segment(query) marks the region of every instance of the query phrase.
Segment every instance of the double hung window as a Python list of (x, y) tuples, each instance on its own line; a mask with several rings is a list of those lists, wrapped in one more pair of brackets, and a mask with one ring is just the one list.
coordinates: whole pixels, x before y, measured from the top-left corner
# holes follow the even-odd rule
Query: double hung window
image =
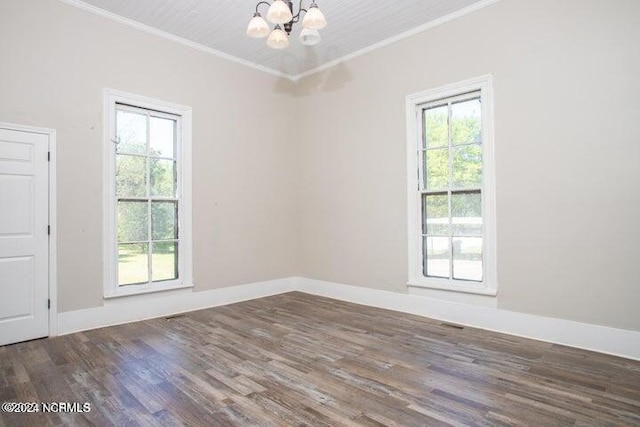
[(107, 296), (114, 296), (168, 289), (190, 285), (190, 174), (186, 173), (190, 160), (188, 145), (191, 141), (185, 139), (191, 132), (185, 132), (185, 125), (190, 126), (190, 111), (164, 104), (156, 105), (108, 94), (109, 137), (107, 141), (107, 178), (108, 210), (107, 251), (109, 259), (105, 292)]
[(410, 168), (409, 188), (410, 208), (410, 285), (488, 294), (494, 294), (496, 289), (495, 276), (493, 201), (493, 147), (491, 127), (490, 84), (489, 80), (468, 82), (408, 97)]

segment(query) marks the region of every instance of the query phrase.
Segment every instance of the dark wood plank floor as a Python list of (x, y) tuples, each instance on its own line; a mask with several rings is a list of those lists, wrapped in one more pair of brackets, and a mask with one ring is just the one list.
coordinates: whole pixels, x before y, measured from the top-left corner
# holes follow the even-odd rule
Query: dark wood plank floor
[(297, 293), (292, 293), (191, 313), (168, 319), (156, 319), (65, 336), (0, 347), (0, 401), (47, 402), (91, 402), (90, 413), (25, 414), (0, 413), (0, 425), (133, 425), (382, 426), (496, 425), (573, 426), (640, 425), (640, 362), (469, 328), (457, 329), (429, 319)]

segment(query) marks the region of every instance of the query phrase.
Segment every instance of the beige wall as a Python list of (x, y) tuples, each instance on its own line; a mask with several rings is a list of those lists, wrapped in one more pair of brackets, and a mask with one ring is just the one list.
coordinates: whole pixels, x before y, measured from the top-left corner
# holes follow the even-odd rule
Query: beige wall
[(640, 1), (505, 0), (477, 12), (404, 40), (303, 80), (296, 90), (303, 120), (297, 146), (298, 202), (300, 213), (297, 271), (299, 276), (406, 293), (407, 268), (406, 159), (404, 98), (409, 94), (492, 72), (494, 76), (497, 192), (499, 308), (636, 330), (640, 330), (640, 139)]
[(289, 167), (293, 163), (292, 140), (280, 137), (287, 134), (285, 117), (266, 114), (284, 108), (288, 97), (270, 90), (279, 82), (271, 76), (121, 25), (54, 0), (1, 0), (0, 6), (0, 121), (56, 128), (58, 141), (58, 299), (60, 312), (102, 305), (103, 287), (102, 226), (103, 88), (111, 88), (190, 106), (193, 110), (193, 161), (194, 279), (197, 291), (238, 284), (292, 276), (295, 239), (289, 228), (295, 219)]
[(640, 190), (640, 78), (640, 5), (637, 1), (507, 0), (302, 80), (297, 85), (109, 21), (54, 0), (1, 0), (0, 9), (0, 121), (55, 128), (58, 132), (58, 167), (59, 303), (62, 312), (102, 305), (102, 90), (106, 87), (188, 105), (194, 108), (194, 272), (197, 291), (294, 275), (406, 293), (407, 261), (406, 167), (404, 99), (405, 95), (487, 73), (494, 74), (496, 121), (499, 308), (630, 329), (640, 330), (640, 262)]

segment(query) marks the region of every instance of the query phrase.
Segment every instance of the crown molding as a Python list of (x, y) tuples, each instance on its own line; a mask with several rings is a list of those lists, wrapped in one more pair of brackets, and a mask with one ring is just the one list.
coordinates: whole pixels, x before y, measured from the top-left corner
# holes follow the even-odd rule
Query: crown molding
[(292, 81), (297, 81), (335, 66), (342, 63), (387, 46), (415, 35), (452, 21), (496, 3), (501, 0), (484, 0), (435, 19), (406, 31), (341, 57), (299, 74), (292, 76)]
[(256, 63), (237, 57), (201, 44), (175, 35), (122, 16), (97, 7), (80, 0), (57, 0), (63, 3), (70, 5), (113, 21), (179, 44), (222, 58), (253, 69), (267, 73), (274, 76), (284, 78), (293, 81), (295, 76), (290, 75)]
[(312, 75), (321, 72), (337, 65), (405, 39), (417, 34), (439, 26), (494, 4), (502, 0), (483, 0), (461, 9), (376, 43), (323, 64), (317, 67), (295, 75), (285, 73), (235, 56), (187, 39), (183, 38), (136, 21), (94, 6), (80, 0), (57, 0), (64, 3), (103, 17), (115, 22), (143, 31), (156, 36), (236, 63), (268, 74), (295, 82)]

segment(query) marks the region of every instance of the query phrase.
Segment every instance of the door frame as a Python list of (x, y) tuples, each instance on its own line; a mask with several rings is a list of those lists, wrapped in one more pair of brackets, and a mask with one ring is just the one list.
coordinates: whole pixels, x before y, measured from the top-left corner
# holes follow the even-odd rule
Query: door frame
[(56, 213), (57, 201), (56, 160), (57, 149), (56, 140), (56, 130), (54, 129), (17, 124), (12, 123), (0, 122), (0, 128), (9, 130), (27, 132), (47, 135), (49, 143), (48, 182), (48, 221), (50, 228), (48, 247), (48, 293), (50, 301), (49, 316), (49, 337), (58, 336), (57, 319), (57, 219)]

